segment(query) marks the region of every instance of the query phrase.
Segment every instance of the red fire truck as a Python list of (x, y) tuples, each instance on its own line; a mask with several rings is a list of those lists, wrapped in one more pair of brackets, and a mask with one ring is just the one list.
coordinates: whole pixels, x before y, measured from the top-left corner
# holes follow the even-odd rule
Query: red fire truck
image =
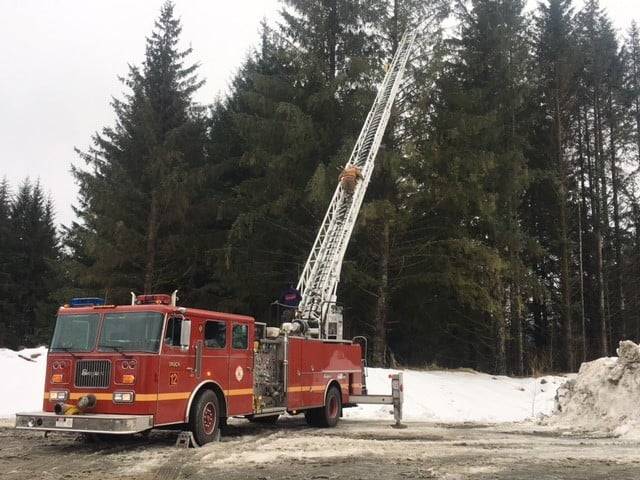
[(167, 295), (139, 296), (130, 306), (102, 305), (98, 299), (76, 299), (71, 305), (60, 308), (56, 328), (48, 354), (42, 414), (17, 414), (17, 428), (104, 433), (133, 433), (167, 425), (188, 424), (198, 445), (213, 440), (221, 423), (231, 416), (244, 416), (252, 420), (273, 422), (282, 414), (303, 412), (310, 425), (335, 426), (341, 413), (341, 408), (352, 403), (350, 397), (364, 393), (360, 345), (354, 343), (289, 336), (245, 316), (175, 306)]
[(247, 316), (177, 306), (177, 295), (133, 295), (131, 305), (106, 305), (98, 298), (79, 298), (60, 308), (48, 356), (42, 412), (16, 414), (16, 427), (22, 429), (118, 434), (142, 432), (153, 428), (188, 425), (195, 444), (203, 444), (216, 438), (221, 425), (230, 417), (242, 417), (261, 422), (274, 422), (281, 415), (303, 413), (309, 425), (335, 427), (344, 407), (362, 403), (392, 404), (398, 426), (402, 415), (402, 382), (399, 374), (392, 379), (392, 395), (368, 395), (365, 387), (364, 354), (361, 344), (342, 339), (342, 309), (335, 300), (343, 260), (373, 169), (375, 160), (416, 34), (408, 30), (401, 41), (345, 169), (356, 173), (347, 186), (341, 180), (336, 189), (292, 298), (300, 302), (278, 317), (278, 326), (268, 326)]

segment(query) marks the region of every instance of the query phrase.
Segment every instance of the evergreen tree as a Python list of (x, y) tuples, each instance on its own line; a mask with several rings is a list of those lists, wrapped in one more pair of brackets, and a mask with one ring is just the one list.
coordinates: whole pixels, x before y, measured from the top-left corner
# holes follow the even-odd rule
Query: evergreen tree
[(11, 256), (6, 262), (5, 280), (7, 287), (3, 304), (8, 304), (11, 314), (7, 317), (8, 336), (4, 341), (12, 348), (27, 345), (33, 345), (48, 339), (57, 305), (52, 293), (59, 287), (59, 278), (57, 264), (60, 254), (51, 201), (46, 199), (39, 183), (32, 184), (29, 180), (24, 180), (10, 206), (9, 221), (10, 231), (7, 242)]
[(16, 247), (10, 221), (11, 205), (11, 194), (9, 184), (5, 177), (0, 184), (0, 318), (4, 320), (0, 335), (0, 345), (8, 345), (11, 340), (12, 343), (14, 334), (12, 330), (15, 326), (13, 319), (15, 312), (13, 301), (13, 296), (16, 288), (11, 275), (12, 268), (11, 263), (14, 258), (15, 248)]
[[(608, 99), (612, 94), (609, 74), (614, 68), (613, 64), (618, 54), (615, 34), (608, 19), (601, 9), (597, 0), (589, 0), (577, 16), (577, 37), (581, 60), (579, 75), (579, 101), (584, 149), (584, 171), (589, 198), (591, 259), (589, 267), (590, 281), (593, 285), (593, 293), (586, 308), (592, 313), (590, 324), (594, 334), (596, 330), (598, 335), (589, 335), (599, 340), (591, 347), (602, 355), (607, 355), (611, 348), (611, 327), (608, 308), (609, 296), (608, 281), (610, 257), (609, 245), (610, 195), (607, 171), (607, 124)], [(616, 149), (610, 149), (610, 155)]]
[[(545, 4), (540, 4), (537, 17), (535, 69), (540, 111), (532, 139), (531, 160), (534, 180), (528, 190), (527, 204), (536, 208), (526, 208), (526, 219), (531, 236), (536, 236), (542, 246), (559, 259), (558, 265), (544, 271), (540, 269), (540, 257), (534, 263), (544, 286), (551, 291), (556, 277), (560, 278), (560, 309), (559, 313), (563, 343), (556, 350), (564, 353), (564, 358), (558, 359), (564, 368), (576, 368), (575, 353), (572, 283), (573, 263), (570, 226), (571, 211), (570, 194), (572, 187), (572, 166), (570, 162), (569, 152), (572, 147), (572, 115), (576, 92), (575, 84), (577, 65), (576, 50), (571, 29), (572, 13), (569, 0), (551, 0)], [(556, 341), (555, 317), (546, 325), (541, 325), (541, 319), (538, 315), (535, 320), (536, 333), (543, 340), (548, 353), (547, 361), (550, 366), (555, 364), (554, 345)], [(539, 305), (535, 304), (533, 311), (539, 313)]]
[[(527, 64), (526, 31), (521, 2), (481, 1), (472, 1), (472, 10), (460, 12), (461, 35), (451, 46), (450, 63), (445, 66), (434, 98), (434, 117), (430, 142), (420, 146), (426, 155), (414, 175), (419, 184), (419, 193), (414, 199), (415, 224), (410, 228), (417, 232), (415, 240), (423, 245), (419, 268), (428, 274), (419, 276), (425, 296), (433, 298), (428, 316), (442, 319), (440, 338), (455, 348), (435, 358), (445, 363), (456, 357), (501, 372), (506, 372), (508, 360), (518, 372), (523, 368), (524, 339), (523, 324), (523, 298), (526, 292), (527, 279), (522, 257), (526, 243), (519, 221), (520, 200), (526, 181), (525, 146), (524, 133), (528, 129), (524, 119), (526, 88), (523, 81)], [(509, 340), (513, 333), (512, 358), (508, 357)]]
[(267, 314), (269, 304), (274, 301), (287, 281), (295, 281), (313, 240), (315, 223), (320, 220), (329, 193), (326, 182), (333, 183), (330, 163), (337, 147), (327, 130), (335, 128), (336, 116), (336, 102), (320, 70), (303, 68), (298, 53), (287, 48), (279, 35), (264, 26), (261, 49), (244, 65), (234, 82), (232, 94), (226, 103), (223, 117), (228, 121), (232, 137), (228, 152), (236, 158), (236, 181), (232, 205), (237, 215), (230, 232), (227, 258), (231, 276), (237, 283), (238, 307), (262, 317)]
[(193, 103), (192, 95), (202, 84), (195, 75), (196, 65), (185, 65), (185, 60), (192, 50), (180, 50), (178, 45), (181, 28), (172, 3), (166, 2), (162, 8), (153, 33), (147, 40), (145, 59), (141, 68), (131, 67), (127, 78), (122, 81), (130, 91), (122, 100), (114, 99), (112, 103), (116, 116), (116, 125), (94, 136), (94, 147), (80, 155), (91, 169), (74, 168), (73, 172), (80, 186), (80, 207), (77, 213), (82, 223), (72, 226), (73, 245), (82, 249), (75, 254), (90, 260), (84, 261), (78, 281), (87, 289), (104, 291), (112, 300), (124, 301), (130, 290), (149, 292), (171, 290), (189, 282), (190, 266), (198, 261), (199, 252), (190, 248), (193, 237), (188, 235), (185, 226), (194, 220), (193, 201), (201, 187), (205, 162), (205, 123), (202, 109)]

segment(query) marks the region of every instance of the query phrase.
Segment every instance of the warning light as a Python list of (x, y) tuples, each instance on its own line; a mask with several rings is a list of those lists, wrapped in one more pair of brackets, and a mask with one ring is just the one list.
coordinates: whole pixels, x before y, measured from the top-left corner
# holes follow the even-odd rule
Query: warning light
[(97, 306), (101, 306), (105, 304), (105, 300), (101, 298), (95, 297), (78, 298), (72, 298), (69, 303), (70, 307), (74, 308), (85, 307)]
[(145, 295), (140, 295), (136, 297), (135, 303), (138, 305), (147, 305), (151, 304), (162, 305), (170, 305), (172, 301), (171, 296), (164, 294), (149, 294)]

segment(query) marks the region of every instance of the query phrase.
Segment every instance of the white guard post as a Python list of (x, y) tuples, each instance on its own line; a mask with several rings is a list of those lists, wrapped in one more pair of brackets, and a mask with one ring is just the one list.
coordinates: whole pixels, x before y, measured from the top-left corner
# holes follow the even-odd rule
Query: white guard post
[(391, 395), (350, 395), (349, 398), (350, 402), (357, 404), (385, 404), (393, 406), (393, 413), (395, 422), (391, 427), (398, 428), (406, 428), (406, 424), (402, 424), (403, 398), (403, 373), (389, 374), (391, 381)]
[(406, 425), (402, 424), (402, 419), (403, 411), (402, 413), (403, 403), (403, 373), (398, 373), (396, 374), (392, 374), (390, 375), (392, 386), (393, 411), (395, 423), (393, 426), (395, 428), (406, 428)]

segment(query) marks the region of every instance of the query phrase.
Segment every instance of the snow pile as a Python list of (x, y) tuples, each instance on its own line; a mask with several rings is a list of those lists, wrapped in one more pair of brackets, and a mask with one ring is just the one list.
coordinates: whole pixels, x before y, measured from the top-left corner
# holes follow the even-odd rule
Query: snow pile
[[(503, 422), (520, 421), (553, 413), (556, 390), (568, 379), (564, 377), (552, 376), (536, 378), (512, 378), (504, 376), (496, 376), (470, 371), (427, 371), (403, 370), (404, 392), (403, 418), (409, 421), (463, 422)], [(391, 420), (390, 411), (392, 407), (385, 405), (359, 405), (358, 407), (345, 409), (344, 416), (350, 419), (370, 419)], [(397, 371), (392, 370), (369, 368), (367, 380), (368, 392), (372, 394), (389, 394), (391, 390), (389, 374)]]
[(618, 357), (607, 357), (598, 359), (591, 362), (583, 363), (576, 378), (569, 381), (558, 389), (556, 414), (548, 422), (560, 427), (595, 431), (640, 438), (640, 410), (637, 405), (640, 394), (640, 346), (630, 341), (621, 341), (617, 351)]
[(1, 381), (2, 385), (0, 399), (0, 417), (10, 416), (19, 411), (42, 411), (43, 397), (43, 390), (45, 375), (47, 350), (46, 346), (33, 349), (24, 349), (17, 352), (9, 349), (0, 349), (0, 370), (2, 377)]

